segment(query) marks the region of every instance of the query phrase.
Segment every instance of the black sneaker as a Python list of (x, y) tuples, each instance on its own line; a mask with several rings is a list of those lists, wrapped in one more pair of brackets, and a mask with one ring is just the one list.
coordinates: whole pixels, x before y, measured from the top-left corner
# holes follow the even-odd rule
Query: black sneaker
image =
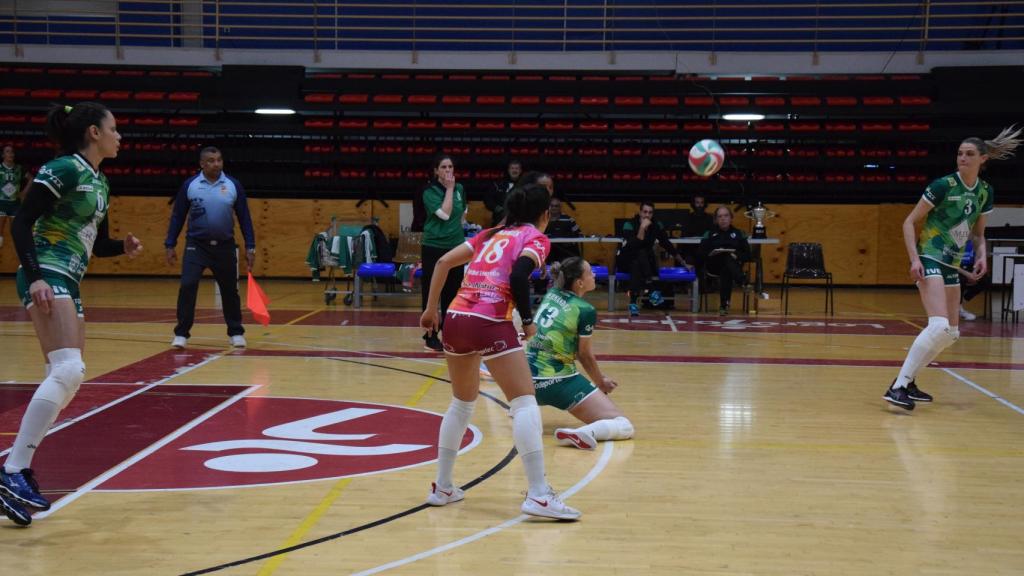
[(50, 502), (44, 497), (40, 493), (38, 484), (34, 478), (33, 470), (27, 468), (18, 473), (9, 474), (0, 467), (0, 490), (21, 504), (31, 506), (43, 510), (49, 510)]
[(424, 338), (424, 346), (425, 350), (437, 352), (444, 352), (444, 348), (442, 343), (435, 333)]
[(931, 395), (921, 390), (916, 386), (916, 382), (910, 382), (906, 388), (907, 394), (909, 398), (916, 402), (932, 402), (933, 398)]
[(20, 526), (26, 526), (30, 525), (32, 520), (31, 516), (25, 508), (20, 505), (17, 501), (9, 497), (6, 493), (0, 492), (0, 509), (11, 521)]
[(719, 309), (719, 315), (721, 316), (725, 316), (729, 314), (730, 304), (727, 302), (721, 305)]
[(906, 388), (895, 388), (889, 387), (883, 397), (883, 399), (894, 405), (901, 407), (909, 411), (913, 410), (915, 406), (914, 400), (910, 398)]

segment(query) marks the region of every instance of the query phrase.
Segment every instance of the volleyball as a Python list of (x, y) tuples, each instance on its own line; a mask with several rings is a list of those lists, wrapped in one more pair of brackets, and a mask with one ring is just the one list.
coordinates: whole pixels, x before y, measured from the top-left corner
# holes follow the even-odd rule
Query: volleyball
[(689, 165), (692, 171), (697, 174), (704, 177), (710, 177), (719, 171), (724, 164), (725, 154), (724, 150), (718, 142), (708, 139), (704, 139), (694, 144), (691, 148), (689, 154)]

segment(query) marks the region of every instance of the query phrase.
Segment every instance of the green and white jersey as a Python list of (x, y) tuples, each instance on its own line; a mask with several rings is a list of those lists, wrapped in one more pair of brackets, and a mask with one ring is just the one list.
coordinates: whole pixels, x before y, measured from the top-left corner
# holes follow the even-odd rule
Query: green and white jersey
[(24, 176), (23, 169), (20, 165), (15, 164), (14, 166), (10, 167), (0, 161), (0, 200), (11, 201), (16, 201), (19, 190)]
[(33, 180), (49, 189), (57, 198), (52, 211), (37, 220), (34, 226), (34, 242), (41, 268), (63, 274), (80, 283), (86, 270), (99, 225), (105, 217), (108, 209), (109, 187), (106, 177), (93, 169), (85, 159), (76, 154), (55, 159), (42, 166)]
[(586, 338), (592, 335), (597, 317), (595, 308), (583, 299), (570, 292), (553, 288), (546, 295), (541, 304), (535, 317), (538, 332), (529, 342), (527, 355), (533, 377), (537, 379), (542, 379), (573, 376), (578, 373), (575, 363), (580, 338)]
[(921, 232), (918, 248), (920, 256), (950, 267), (958, 267), (961, 260), (972, 230), (980, 215), (990, 213), (994, 206), (994, 192), (989, 184), (979, 178), (973, 188), (968, 188), (962, 181), (957, 172), (932, 181), (921, 198), (933, 206), (926, 219)]

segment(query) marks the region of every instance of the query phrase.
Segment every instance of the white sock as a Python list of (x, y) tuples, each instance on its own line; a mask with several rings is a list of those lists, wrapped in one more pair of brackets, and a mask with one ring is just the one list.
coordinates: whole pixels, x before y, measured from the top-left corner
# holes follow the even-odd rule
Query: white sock
[(634, 428), (631, 422), (625, 417), (620, 416), (615, 418), (609, 419), (599, 420), (576, 429), (578, 430), (584, 430), (590, 433), (598, 441), (631, 439), (634, 434)]
[(543, 450), (543, 430), (540, 410), (534, 395), (524, 395), (511, 400), (510, 405), (513, 417), (513, 433), (514, 443), (523, 463), (529, 485), (528, 494), (535, 496), (540, 496), (548, 492), (548, 486), (546, 480)]
[(892, 387), (897, 388), (902, 388), (914, 381), (917, 372), (937, 357), (940, 352), (956, 341), (946, 317), (935, 316), (929, 318), (928, 325), (917, 337), (908, 352), (907, 356), (898, 376)]
[(19, 473), (22, 469), (31, 467), (31, 462), (36, 449), (55, 420), (60, 410), (60, 406), (48, 400), (34, 398), (30, 402), (22, 419), (19, 431), (11, 450), (3, 467), (7, 473)]
[(457, 453), (466, 429), (474, 412), (475, 402), (465, 402), (453, 397), (441, 423), (438, 442), (438, 470), (436, 483), (439, 487), (446, 488), (453, 486), (452, 473)]

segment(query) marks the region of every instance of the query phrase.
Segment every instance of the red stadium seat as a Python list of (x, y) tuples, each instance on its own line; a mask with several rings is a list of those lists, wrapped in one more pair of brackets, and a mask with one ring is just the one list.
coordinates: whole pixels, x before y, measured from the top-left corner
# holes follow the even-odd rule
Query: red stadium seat
[(684, 106), (714, 106), (714, 98), (710, 96), (686, 96), (684, 99)]
[(720, 96), (719, 99), (719, 104), (723, 106), (748, 106), (750, 102), (749, 98), (744, 96)]
[(900, 122), (898, 125), (898, 130), (906, 132), (921, 132), (930, 130), (930, 124), (926, 122)]
[(442, 104), (451, 105), (467, 105), (471, 103), (472, 98), (468, 95), (444, 95), (441, 100)]
[(404, 97), (400, 94), (375, 94), (372, 99), (373, 104), (401, 104)]
[(817, 122), (790, 122), (790, 132), (816, 132), (821, 129), (821, 124)]
[(403, 122), (399, 119), (373, 119), (371, 126), (372, 128), (378, 130), (401, 130), (403, 127)]
[(100, 93), (99, 98), (106, 101), (112, 101), (129, 100), (132, 95), (132, 91), (120, 90), (108, 90)]
[(540, 129), (540, 122), (536, 120), (512, 120), (510, 123), (510, 129), (518, 131), (535, 131)]
[(27, 97), (29, 93), (29, 89), (25, 88), (0, 88), (0, 97), (7, 98), (23, 98)]
[(514, 105), (536, 105), (540, 103), (540, 96), (512, 96), (510, 102)]
[(171, 92), (168, 96), (168, 101), (176, 101), (195, 102), (199, 100), (200, 93), (192, 91), (179, 91), (177, 92)]
[(875, 121), (871, 122), (863, 122), (861, 127), (864, 132), (888, 132), (893, 130), (893, 125), (891, 122), (883, 121)]
[(36, 89), (29, 92), (29, 97), (33, 99), (50, 100), (60, 99), (62, 91), (57, 89)]
[(850, 96), (830, 96), (825, 98), (826, 104), (829, 106), (844, 107), (857, 106), (857, 98)]
[(547, 96), (545, 99), (545, 104), (550, 105), (556, 105), (560, 106), (565, 105), (573, 105), (575, 102), (575, 98), (572, 96)]
[(134, 99), (138, 101), (160, 101), (164, 100), (166, 96), (166, 92), (160, 91), (142, 91), (134, 93)]
[(785, 106), (786, 102), (784, 97), (779, 97), (759, 96), (754, 99), (755, 104), (759, 106), (772, 107)]
[(649, 99), (649, 104), (652, 106), (677, 106), (679, 103), (679, 98), (675, 96), (651, 96)]
[(816, 107), (821, 105), (821, 98), (814, 96), (794, 96), (790, 98), (790, 103), (792, 106), (809, 107)]
[(476, 101), (478, 104), (485, 105), (504, 105), (506, 102), (506, 97), (502, 95), (480, 95), (482, 96), (477, 96)]
[(438, 124), (437, 120), (431, 119), (412, 119), (407, 122), (407, 128), (411, 130), (432, 130), (436, 129)]
[(899, 96), (899, 104), (906, 106), (923, 106), (931, 104), (931, 98), (927, 96)]
[(339, 95), (338, 99), (339, 103), (344, 104), (364, 104), (368, 102), (369, 98), (368, 94), (354, 94), (343, 94)]
[(409, 95), (407, 98), (407, 104), (424, 105), (431, 105), (436, 104), (437, 100), (437, 95), (429, 95), (420, 94), (416, 95)]
[(871, 97), (863, 97), (862, 101), (865, 106), (889, 106), (894, 105), (895, 101), (892, 97), (884, 96), (873, 96)]
[(185, 117), (171, 117), (169, 121), (169, 125), (179, 127), (194, 127), (199, 125), (200, 121), (199, 117), (191, 116)]
[(642, 106), (644, 101), (643, 96), (616, 96), (613, 103), (617, 106)]
[(587, 106), (606, 106), (609, 102), (609, 98), (605, 96), (584, 96), (580, 98), (580, 104)]
[(78, 89), (74, 90), (69, 90), (65, 92), (65, 96), (69, 101), (93, 100), (97, 98), (98, 92), (97, 90), (85, 90)]
[[(341, 119), (338, 123), (338, 128), (345, 130), (363, 130), (369, 127), (369, 120), (357, 118), (351, 118), (349, 119)], [(310, 120), (306, 120), (305, 127), (320, 128), (328, 128), (332, 127), (333, 121), (326, 119), (314, 119)]]
[(442, 129), (447, 130), (468, 130), (473, 126), (469, 120), (453, 119), (444, 119), (442, 122)]
[(304, 96), (304, 101), (308, 103), (324, 103), (326, 104), (333, 103), (335, 99), (334, 93), (315, 93), (313, 94), (308, 94)]

